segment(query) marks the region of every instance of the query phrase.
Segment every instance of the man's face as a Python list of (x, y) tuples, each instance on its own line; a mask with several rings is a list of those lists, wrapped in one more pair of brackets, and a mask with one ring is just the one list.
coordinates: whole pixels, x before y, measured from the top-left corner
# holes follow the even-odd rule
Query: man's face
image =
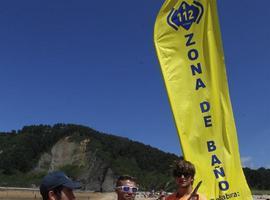
[(59, 196), (53, 193), (55, 192), (51, 191), (49, 193), (49, 200), (74, 200), (76, 199), (72, 189), (71, 189), (64, 187), (61, 192), (61, 196)]
[(76, 199), (72, 189), (71, 189), (64, 187), (62, 191), (61, 192), (61, 200), (75, 200)]
[[(124, 180), (119, 182), (122, 184), (116, 188), (116, 192), (118, 196), (118, 200), (134, 200), (136, 195), (136, 193), (134, 192), (132, 192), (132, 188), (137, 188), (137, 186), (135, 182), (128, 180)], [(131, 189), (127, 190), (129, 188), (121, 188), (121, 186), (126, 186), (130, 188)]]
[(177, 177), (176, 178), (176, 182), (179, 187), (184, 188), (190, 187), (192, 184), (194, 179), (193, 178), (191, 175), (185, 175), (183, 174)]

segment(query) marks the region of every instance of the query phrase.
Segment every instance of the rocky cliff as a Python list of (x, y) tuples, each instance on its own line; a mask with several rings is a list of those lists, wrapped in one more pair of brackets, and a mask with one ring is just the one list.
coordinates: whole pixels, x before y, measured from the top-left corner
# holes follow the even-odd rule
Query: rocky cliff
[(96, 152), (91, 152), (87, 147), (91, 139), (85, 139), (79, 142), (72, 141), (69, 136), (61, 139), (54, 145), (49, 153), (44, 153), (39, 160), (35, 171), (50, 171), (61, 170), (69, 167), (73, 169), (77, 169), (76, 177), (78, 181), (82, 183), (84, 189), (94, 191), (107, 191), (105, 192), (113, 191), (115, 177), (114, 173), (110, 167), (105, 163), (97, 157)]
[(171, 177), (170, 164), (178, 157), (172, 154), (163, 152), (148, 145), (125, 138), (99, 132), (91, 128), (79, 125), (69, 124), (57, 124), (53, 126), (45, 125), (26, 126), (21, 130), (5, 133), (0, 133), (0, 186), (10, 186), (25, 187), (38, 186), (43, 176), (50, 171), (61, 170), (65, 172), (69, 176), (80, 181), (85, 189), (95, 191), (112, 191), (116, 177), (123, 174), (127, 174), (137, 177), (141, 189), (156, 189), (170, 186)]

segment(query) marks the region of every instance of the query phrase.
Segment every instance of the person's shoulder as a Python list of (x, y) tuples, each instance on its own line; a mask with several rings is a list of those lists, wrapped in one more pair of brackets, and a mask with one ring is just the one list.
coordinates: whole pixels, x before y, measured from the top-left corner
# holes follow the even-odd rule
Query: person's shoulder
[(176, 197), (176, 193), (173, 193), (171, 194), (167, 196), (166, 196), (165, 200), (176, 200), (177, 198)]
[(199, 200), (207, 200), (207, 199), (203, 194), (199, 193), (198, 192), (199, 198)]

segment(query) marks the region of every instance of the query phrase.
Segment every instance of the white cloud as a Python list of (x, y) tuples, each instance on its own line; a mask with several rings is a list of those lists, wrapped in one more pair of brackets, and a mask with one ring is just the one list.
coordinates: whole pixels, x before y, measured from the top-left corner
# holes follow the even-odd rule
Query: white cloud
[(254, 164), (252, 162), (252, 157), (250, 156), (243, 156), (245, 157), (241, 157), (242, 168), (243, 167), (245, 167), (254, 168)]

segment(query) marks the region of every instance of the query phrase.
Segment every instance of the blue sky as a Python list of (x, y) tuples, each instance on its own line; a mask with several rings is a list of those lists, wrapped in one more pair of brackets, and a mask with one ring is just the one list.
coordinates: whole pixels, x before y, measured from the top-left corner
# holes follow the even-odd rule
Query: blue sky
[[(36, 0), (10, 0), (0, 2), (0, 90), (1, 94), (0, 109), (0, 131), (7, 131), (20, 129), (26, 125), (38, 124), (73, 123), (85, 125), (101, 131), (130, 138), (158, 148), (165, 151), (181, 154), (177, 135), (153, 44), (153, 29), (156, 16), (163, 2), (158, 0), (114, 1), (64, 0), (50, 0), (46, 1)], [(226, 0), (218, 2), (220, 20), (230, 91), (238, 134), (241, 157), (244, 165), (255, 168), (262, 166), (270, 168), (270, 160), (268, 154), (270, 150), (270, 130), (269, 109), (270, 95), (269, 63), (270, 51), (269, 0), (260, 0), (256, 2), (251, 0), (239, 1)]]

